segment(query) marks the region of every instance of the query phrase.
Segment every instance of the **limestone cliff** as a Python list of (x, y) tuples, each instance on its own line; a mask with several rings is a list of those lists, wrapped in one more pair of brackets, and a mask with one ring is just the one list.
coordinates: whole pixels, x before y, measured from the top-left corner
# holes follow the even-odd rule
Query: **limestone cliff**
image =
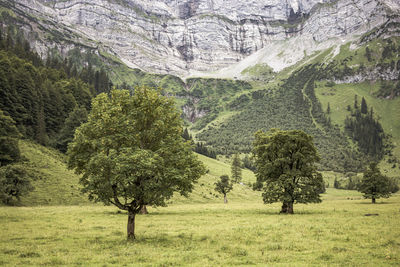
[(45, 53), (47, 47), (57, 45), (67, 50), (79, 43), (97, 49), (103, 49), (115, 55), (129, 66), (139, 68), (149, 72), (175, 74), (180, 76), (201, 75), (229, 67), (223, 71), (227, 75), (237, 76), (246, 66), (258, 63), (267, 63), (276, 70), (292, 64), (315, 51), (328, 47), (362, 34), (376, 26), (387, 22), (389, 16), (400, 12), (400, 3), (396, 0), (252, 0), (245, 1), (223, 0), (44, 0), (0, 0), (1, 4), (10, 8), (18, 15), (24, 16), (31, 28), (40, 29), (44, 32), (56, 31), (61, 33), (62, 39), (50, 41), (44, 35), (34, 43), (39, 52)]

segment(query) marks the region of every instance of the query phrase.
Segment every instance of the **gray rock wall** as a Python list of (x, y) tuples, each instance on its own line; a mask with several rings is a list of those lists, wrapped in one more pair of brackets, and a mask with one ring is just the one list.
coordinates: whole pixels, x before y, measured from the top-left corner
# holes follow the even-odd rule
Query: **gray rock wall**
[[(185, 76), (198, 71), (211, 72), (236, 63), (262, 49), (267, 53), (274, 43), (301, 37), (304, 43), (312, 42), (318, 44), (340, 37), (346, 37), (364, 32), (386, 21), (386, 9), (399, 10), (400, 3), (394, 0), (279, 0), (250, 0), (246, 1), (224, 0), (117, 0), (13, 0), (15, 8), (41, 18), (46, 18), (41, 22), (47, 27), (69, 28), (79, 36), (79, 42), (102, 47), (120, 58), (131, 67), (137, 67), (150, 72), (175, 74)], [(289, 64), (293, 64), (304, 56), (299, 55)], [(47, 21), (53, 21), (53, 25)]]

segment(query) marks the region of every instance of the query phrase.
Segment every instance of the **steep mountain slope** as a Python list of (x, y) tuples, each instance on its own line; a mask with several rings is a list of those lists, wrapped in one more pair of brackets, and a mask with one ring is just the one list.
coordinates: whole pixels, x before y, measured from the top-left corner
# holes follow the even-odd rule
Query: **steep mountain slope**
[(65, 53), (78, 44), (97, 50), (104, 50), (116, 56), (129, 66), (155, 73), (167, 73), (181, 76), (200, 75), (209, 75), (208, 73), (236, 63), (257, 52), (257, 56), (238, 65), (235, 70), (215, 73), (223, 77), (237, 75), (247, 66), (262, 62), (270, 64), (277, 71), (295, 63), (317, 50), (325, 49), (341, 41), (351, 39), (387, 21), (392, 13), (397, 14), (400, 9), (399, 1), (389, 0), (302, 0), (281, 1), (275, 0), (251, 1), (197, 0), (178, 1), (162, 0), (155, 1), (133, 0), (70, 0), (66, 1), (48, 0), (0, 0), (1, 5), (12, 10), (16, 15), (24, 18), (24, 27), (26, 31), (36, 31), (40, 36), (32, 41), (39, 52), (45, 55), (48, 48), (56, 46)]
[[(400, 142), (400, 130), (395, 114), (400, 108), (397, 101), (400, 68), (398, 55), (400, 50), (398, 39), (400, 32), (399, 2), (386, 0), (290, 1), (248, 1), (244, 3), (237, 1), (174, 1), (98, 0), (92, 1), (62, 0), (10, 1), (0, 0), (2, 25), (16, 24), (33, 46), (45, 58), (49, 50), (58, 51), (60, 58), (71, 60), (78, 65), (106, 68), (117, 86), (132, 88), (139, 84), (164, 87), (169, 95), (176, 97), (178, 106), (183, 110), (187, 124), (198, 141), (203, 141), (221, 154), (250, 151), (254, 132), (259, 129), (267, 130), (274, 127), (286, 129), (302, 129), (313, 135), (322, 157), (321, 168), (342, 171), (361, 171), (364, 157), (357, 149), (357, 142), (351, 141), (343, 131), (344, 118), (351, 113), (342, 110), (343, 104), (332, 106), (335, 110), (339, 108), (340, 117), (334, 112), (327, 114), (327, 102), (338, 103), (340, 94), (354, 100), (353, 92), (367, 97), (369, 107), (374, 107), (375, 119), (380, 117), (385, 132), (392, 134), (395, 146)], [(320, 89), (329, 83), (333, 83), (333, 90), (360, 86), (361, 82), (371, 83), (369, 94), (360, 93), (356, 88), (328, 96)], [(390, 102), (390, 113), (378, 107)], [(149, 71), (129, 68), (123, 63)], [(394, 154), (399, 157), (400, 149), (394, 148)], [(190, 77), (194, 75), (208, 76), (208, 78)], [(185, 79), (169, 74), (154, 73), (174, 73)], [(217, 77), (232, 77), (235, 79), (222, 79)]]
[[(378, 118), (382, 125), (385, 135), (391, 135), (391, 142), (395, 147), (391, 152), (387, 152), (387, 161), (391, 163), (389, 168), (393, 168), (398, 171), (399, 164), (390, 155), (400, 156), (399, 152), (400, 130), (399, 106), (400, 84), (399, 80), (400, 70), (400, 46), (399, 37), (387, 37), (361, 42), (350, 42), (340, 46), (336, 54), (333, 49), (324, 51), (292, 69), (276, 74), (274, 80), (266, 83), (263, 78), (270, 79), (271, 74), (261, 66), (251, 71), (255, 80), (252, 85), (261, 89), (255, 91), (245, 92), (231, 101), (234, 105), (227, 104), (226, 108), (231, 111), (231, 116), (226, 116), (226, 112), (216, 116), (215, 120), (199, 131), (196, 136), (215, 148), (220, 153), (233, 153), (237, 151), (246, 152), (250, 151), (254, 132), (260, 129), (267, 130), (274, 127), (286, 129), (302, 129), (313, 135), (321, 155), (323, 167), (340, 171), (362, 171), (361, 161), (365, 160), (380, 159), (378, 155), (371, 154), (368, 159), (356, 152), (357, 142), (347, 140), (344, 130), (345, 118), (354, 116), (354, 98), (358, 95), (358, 106), (363, 96), (367, 101), (368, 109), (372, 109), (371, 116)], [(364, 37), (369, 36), (377, 32), (390, 32), (400, 28), (392, 25), (388, 28), (378, 28)], [(330, 102), (330, 110), (328, 114), (328, 102)], [(375, 145), (372, 138), (371, 145)]]

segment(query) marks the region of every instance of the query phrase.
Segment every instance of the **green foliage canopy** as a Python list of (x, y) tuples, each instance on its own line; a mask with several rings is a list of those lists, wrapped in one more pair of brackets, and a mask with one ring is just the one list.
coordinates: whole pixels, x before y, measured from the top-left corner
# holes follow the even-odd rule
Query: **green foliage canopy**
[(359, 191), (364, 194), (364, 198), (372, 199), (372, 203), (375, 203), (377, 198), (386, 198), (390, 197), (391, 193), (391, 182), (389, 178), (381, 173), (379, 168), (376, 162), (371, 162), (367, 169), (364, 173), (363, 178), (360, 185)]
[(215, 183), (215, 191), (224, 195), (224, 202), (227, 203), (227, 199), (226, 197), (227, 193), (231, 191), (233, 187), (232, 183), (230, 182), (229, 177), (228, 175), (222, 175), (221, 177), (220, 175), (220, 180)]
[(88, 117), (87, 111), (85, 107), (80, 107), (76, 106), (73, 111), (71, 111), (69, 115), (66, 119), (63, 128), (61, 128), (60, 133), (57, 144), (57, 148), (61, 151), (65, 153), (67, 150), (68, 143), (69, 143), (73, 140), (75, 129), (81, 125), (83, 123), (87, 121), (87, 115)]
[(356, 141), (361, 151), (366, 155), (371, 158), (375, 160), (381, 160), (385, 153), (385, 146), (384, 146), (386, 137), (382, 126), (378, 119), (375, 119), (373, 115), (373, 110), (366, 114), (363, 114), (358, 108), (352, 113), (352, 117), (346, 117), (345, 122), (345, 130), (348, 135), (350, 135), (353, 140)]
[(5, 165), (10, 164), (16, 161), (20, 158), (20, 153), (18, 145), (18, 139), (20, 135), (15, 125), (15, 121), (9, 116), (5, 115), (3, 111), (0, 108), (0, 167)]
[(162, 206), (166, 205), (165, 201), (171, 197), (175, 191), (185, 196), (192, 191), (194, 182), (205, 172), (205, 168), (192, 152), (190, 143), (183, 140), (180, 114), (176, 110), (172, 99), (161, 95), (160, 91), (143, 87), (136, 88), (132, 97), (127, 90), (113, 90), (109, 96), (103, 92), (94, 99), (88, 121), (80, 126), (76, 131), (74, 139), (68, 148), (68, 165), (79, 174), (83, 174), (81, 182), (90, 199), (114, 205), (123, 210), (127, 210), (129, 214), (128, 223), (128, 238), (134, 238), (134, 217), (144, 205)]
[(0, 169), (0, 200), (6, 204), (10, 204), (13, 199), (19, 200), (21, 196), (25, 195), (34, 189), (31, 183), (26, 171), (23, 167), (18, 165), (12, 164), (13, 165), (8, 165)]
[(320, 160), (313, 142), (311, 136), (299, 130), (284, 131), (273, 129), (267, 133), (260, 131), (256, 132), (253, 151), (256, 162), (256, 173), (257, 181), (254, 187), (256, 189), (264, 189), (263, 196), (264, 203), (283, 202), (281, 213), (293, 213), (293, 203), (316, 203), (321, 202), (319, 194), (324, 185), (322, 175), (316, 171), (315, 163)]

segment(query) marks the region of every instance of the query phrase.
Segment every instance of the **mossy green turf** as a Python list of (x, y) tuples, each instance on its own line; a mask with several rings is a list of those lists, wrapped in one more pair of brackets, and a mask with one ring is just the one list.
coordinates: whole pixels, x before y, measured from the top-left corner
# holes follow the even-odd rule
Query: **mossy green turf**
[[(126, 241), (126, 227), (127, 215), (113, 207), (91, 206), (0, 207), (0, 265), (9, 266), (65, 265), (102, 266), (225, 266), (248, 265), (277, 266), (400, 266), (399, 193), (388, 200), (380, 200), (374, 205), (354, 191), (328, 189), (321, 204), (295, 205), (295, 215), (279, 215), (280, 204), (263, 205), (260, 197), (243, 201), (239, 199), (226, 204), (220, 203), (174, 204), (164, 208), (149, 208), (150, 214), (137, 216), (136, 225), (137, 240), (133, 242)], [(380, 214), (377, 216), (365, 216), (365, 214)]]

